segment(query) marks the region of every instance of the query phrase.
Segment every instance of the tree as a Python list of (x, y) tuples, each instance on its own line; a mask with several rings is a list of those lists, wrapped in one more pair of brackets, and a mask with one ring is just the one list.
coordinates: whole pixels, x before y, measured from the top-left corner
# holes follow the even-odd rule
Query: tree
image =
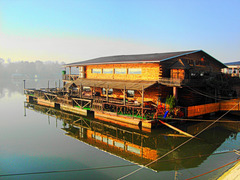
[(168, 104), (171, 110), (172, 109), (176, 106), (176, 100), (174, 96), (172, 95), (171, 95), (167, 97), (166, 100), (166, 104)]

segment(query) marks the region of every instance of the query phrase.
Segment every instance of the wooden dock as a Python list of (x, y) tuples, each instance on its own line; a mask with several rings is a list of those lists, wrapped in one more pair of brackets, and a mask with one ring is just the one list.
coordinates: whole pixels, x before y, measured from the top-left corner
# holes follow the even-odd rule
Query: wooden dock
[[(69, 95), (68, 93), (60, 91), (50, 92), (52, 91), (29, 89), (25, 89), (25, 92), (28, 102), (35, 102), (40, 105), (56, 108), (65, 111), (86, 116), (103, 120), (110, 122), (119, 124), (123, 125), (123, 124), (136, 126), (142, 128), (148, 128), (150, 129), (157, 126), (159, 118), (158, 113), (159, 110), (158, 107), (145, 107), (141, 105), (139, 106), (136, 104), (119, 104), (118, 100), (111, 99), (111, 102), (105, 101), (104, 98), (100, 97), (93, 99), (89, 97), (81, 97), (81, 98)], [(240, 99), (231, 99), (233, 100), (220, 101), (222, 102), (194, 106), (184, 107), (181, 109), (185, 109), (185, 113), (183, 117), (179, 117), (183, 120), (186, 118), (190, 118), (220, 111), (225, 111), (232, 110), (230, 111), (240, 112)], [(165, 105), (165, 109), (161, 107), (162, 115), (170, 110)]]
[(239, 180), (240, 178), (240, 160), (238, 160), (237, 164), (236, 164), (230, 169), (226, 172), (220, 177), (219, 176), (218, 180)]
[[(133, 110), (134, 108), (136, 112), (134, 115), (134, 112), (131, 116), (127, 116), (122, 114), (115, 113), (117, 112), (104, 111), (103, 108), (96, 109), (91, 107), (92, 103), (92, 101), (88, 99), (73, 98), (69, 99), (65, 99), (61, 97), (59, 97), (54, 94), (47, 92), (34, 93), (34, 90), (30, 90), (30, 92), (26, 93), (27, 101), (30, 102), (35, 102), (40, 105), (56, 108), (65, 111), (98, 119), (117, 124), (128, 126), (135, 126), (142, 129), (150, 129), (157, 125), (157, 121), (153, 119), (149, 119), (138, 117), (135, 116), (139, 116), (140, 110), (136, 111), (136, 109), (141, 109), (136, 107), (132, 107)], [(84, 105), (88, 104), (88, 106)]]

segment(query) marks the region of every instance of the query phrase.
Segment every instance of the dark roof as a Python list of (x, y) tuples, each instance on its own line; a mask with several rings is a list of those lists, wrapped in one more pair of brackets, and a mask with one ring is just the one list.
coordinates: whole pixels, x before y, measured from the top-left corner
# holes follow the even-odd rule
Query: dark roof
[(235, 61), (235, 62), (223, 63), (228, 66), (231, 65), (240, 65), (240, 61)]
[(163, 53), (145, 54), (132, 55), (128, 55), (110, 56), (97, 58), (84, 61), (77, 62), (73, 63), (67, 64), (64, 66), (68, 66), (87, 65), (106, 64), (127, 63), (137, 63), (141, 62), (142, 63), (147, 62), (151, 63), (152, 62), (158, 62), (170, 59), (181, 56), (197, 52), (201, 51), (203, 50), (192, 50), (190, 51), (171, 52)]
[(72, 86), (70, 85), (74, 84), (78, 86), (82, 85), (83, 86), (95, 87), (106, 88), (119, 89), (123, 89), (125, 88), (129, 90), (142, 90), (142, 88), (146, 89), (151, 86), (157, 83), (157, 81), (148, 81), (136, 80), (132, 81), (122, 80), (116, 80), (92, 79), (77, 79), (76, 81), (69, 83), (66, 85), (65, 86), (66, 88)]

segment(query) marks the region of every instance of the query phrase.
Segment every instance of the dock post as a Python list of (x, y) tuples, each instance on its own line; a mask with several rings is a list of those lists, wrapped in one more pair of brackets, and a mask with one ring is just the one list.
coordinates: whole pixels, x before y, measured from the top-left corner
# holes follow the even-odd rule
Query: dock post
[(26, 110), (25, 101), (24, 104), (24, 115), (26, 118)]

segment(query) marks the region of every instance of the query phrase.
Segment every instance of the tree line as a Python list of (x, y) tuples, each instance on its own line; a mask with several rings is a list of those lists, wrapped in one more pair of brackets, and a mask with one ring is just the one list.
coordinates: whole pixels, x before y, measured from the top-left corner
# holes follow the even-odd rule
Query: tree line
[(59, 63), (59, 62), (48, 61), (46, 62), (38, 61), (34, 62), (24, 61), (13, 62), (9, 61), (7, 63), (2, 59), (0, 59), (0, 79), (8, 79), (12, 78), (25, 79), (39, 79), (46, 78), (57, 79), (61, 79), (61, 72), (63, 69), (63, 62)]

